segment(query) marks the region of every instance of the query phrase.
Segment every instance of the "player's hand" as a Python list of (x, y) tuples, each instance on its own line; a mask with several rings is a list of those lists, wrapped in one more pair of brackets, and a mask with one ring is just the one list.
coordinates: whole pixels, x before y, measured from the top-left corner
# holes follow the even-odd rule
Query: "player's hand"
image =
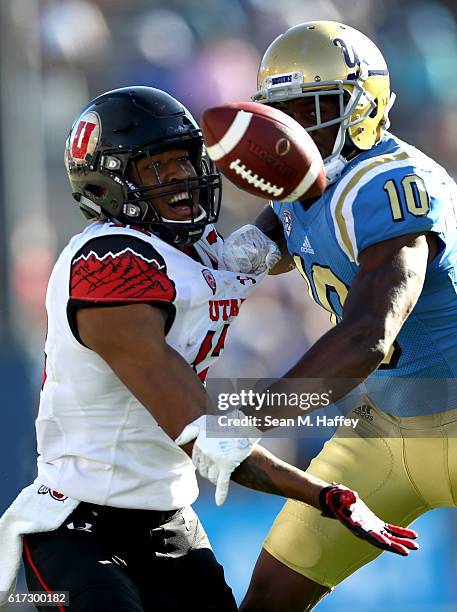
[[(220, 437), (221, 428), (217, 426), (217, 416), (211, 415), (204, 415), (187, 425), (175, 441), (180, 447), (194, 440), (192, 455), (192, 461), (202, 477), (207, 478), (216, 486), (215, 497), (216, 505), (221, 506), (227, 497), (232, 472), (248, 457), (260, 437), (236, 437), (226, 438)], [(214, 433), (212, 437), (207, 435), (207, 431)]]
[(222, 256), (226, 269), (233, 271), (251, 274), (261, 274), (275, 266), (281, 260), (281, 254), (275, 242), (268, 238), (259, 228), (251, 224), (243, 226), (228, 236), (223, 245)]
[(360, 498), (356, 492), (342, 485), (334, 483), (320, 491), (320, 504), (323, 511), (322, 515), (331, 518), (336, 518), (356, 536), (367, 541), (374, 546), (406, 557), (410, 550), (415, 550), (419, 548), (419, 544), (414, 541), (417, 536), (416, 531), (386, 523), (376, 516)]

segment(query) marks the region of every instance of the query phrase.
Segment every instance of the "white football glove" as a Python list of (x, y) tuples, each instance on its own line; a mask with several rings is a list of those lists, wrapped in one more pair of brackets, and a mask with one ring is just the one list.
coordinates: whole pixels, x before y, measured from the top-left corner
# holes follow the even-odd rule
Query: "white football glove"
[(249, 274), (261, 274), (275, 266), (281, 260), (281, 254), (275, 242), (268, 238), (259, 228), (252, 224), (248, 224), (241, 227), (228, 236), (224, 243), (222, 251), (222, 255), (225, 266), (227, 270)]
[[(203, 415), (186, 426), (175, 441), (180, 447), (195, 439), (192, 455), (192, 461), (202, 477), (206, 478), (216, 486), (215, 497), (216, 505), (221, 506), (224, 502), (228, 494), (231, 474), (250, 454), (255, 445), (260, 439), (261, 432), (254, 428), (250, 428), (254, 435), (258, 433), (260, 437), (234, 437), (230, 438), (218, 437), (207, 437), (206, 432), (214, 431), (214, 436), (221, 433), (221, 427), (217, 423), (218, 415)], [(245, 416), (237, 410), (237, 415)], [(230, 429), (223, 427), (224, 431)]]

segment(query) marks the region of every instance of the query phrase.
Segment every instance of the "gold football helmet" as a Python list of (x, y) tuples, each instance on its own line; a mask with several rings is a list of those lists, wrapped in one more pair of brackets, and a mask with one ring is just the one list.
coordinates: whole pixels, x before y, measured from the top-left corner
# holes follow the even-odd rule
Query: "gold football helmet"
[[(332, 154), (324, 160), (329, 184), (337, 179), (348, 161), (340, 154), (345, 144), (353, 145), (360, 150), (368, 150), (381, 139), (383, 130), (389, 127), (388, 114), (396, 96), (390, 92), (389, 74), (386, 63), (380, 51), (368, 37), (351, 27), (331, 21), (314, 21), (296, 25), (275, 39), (267, 49), (262, 59), (258, 74), (258, 90), (252, 99), (265, 104), (272, 104), (302, 97), (314, 97), (316, 108), (316, 124), (306, 130), (310, 132), (339, 122), (340, 126)], [(320, 122), (320, 98), (323, 94), (339, 96), (339, 117), (330, 121)]]

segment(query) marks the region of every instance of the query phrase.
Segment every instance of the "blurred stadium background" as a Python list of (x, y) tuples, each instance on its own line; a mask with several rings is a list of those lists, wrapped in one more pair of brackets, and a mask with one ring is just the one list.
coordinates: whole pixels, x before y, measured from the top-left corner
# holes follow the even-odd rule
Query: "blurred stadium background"
[[(85, 225), (72, 199), (63, 164), (63, 144), (74, 116), (89, 99), (109, 89), (134, 84), (161, 87), (184, 102), (198, 119), (205, 106), (248, 99), (256, 87), (256, 71), (262, 52), (274, 37), (292, 25), (315, 18), (343, 21), (363, 31), (380, 46), (390, 67), (393, 91), (399, 96), (392, 112), (392, 130), (442, 163), (451, 174), (457, 175), (457, 4), (452, 0), (127, 0), (2, 0), (0, 4), (0, 251), (0, 391), (3, 416), (0, 428), (0, 511), (4, 510), (21, 488), (35, 476), (34, 417), (37, 409), (46, 321), (44, 306), (45, 287), (55, 258), (71, 236)], [(378, 612), (382, 611), (448, 612), (457, 609), (456, 552), (457, 514), (443, 508), (417, 521), (421, 533), (422, 550), (409, 560), (383, 556), (336, 589), (335, 593), (318, 607), (320, 611)], [(280, 374), (328, 327), (328, 320), (310, 301), (301, 278), (293, 272), (281, 278), (267, 280), (250, 299), (232, 327), (224, 356), (211, 373), (213, 377), (268, 377)], [(229, 500), (221, 510), (214, 506), (211, 490), (204, 485), (197, 507), (238, 599), (244, 593), (263, 538), (283, 501), (234, 487)], [(263, 203), (226, 185), (220, 228), (224, 234), (253, 218)], [(324, 440), (270, 440), (269, 444), (281, 457), (305, 467)]]

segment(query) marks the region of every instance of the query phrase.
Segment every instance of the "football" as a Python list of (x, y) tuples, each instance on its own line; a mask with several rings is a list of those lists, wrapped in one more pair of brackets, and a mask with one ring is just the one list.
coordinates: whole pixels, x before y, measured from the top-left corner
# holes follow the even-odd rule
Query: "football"
[(218, 106), (207, 109), (202, 116), (201, 127), (208, 154), (225, 177), (238, 187), (259, 197), (279, 201), (291, 201), (318, 197), (324, 192), (326, 185), (325, 171), (320, 153), (310, 136), (300, 124), (280, 110), (259, 103), (242, 102)]

